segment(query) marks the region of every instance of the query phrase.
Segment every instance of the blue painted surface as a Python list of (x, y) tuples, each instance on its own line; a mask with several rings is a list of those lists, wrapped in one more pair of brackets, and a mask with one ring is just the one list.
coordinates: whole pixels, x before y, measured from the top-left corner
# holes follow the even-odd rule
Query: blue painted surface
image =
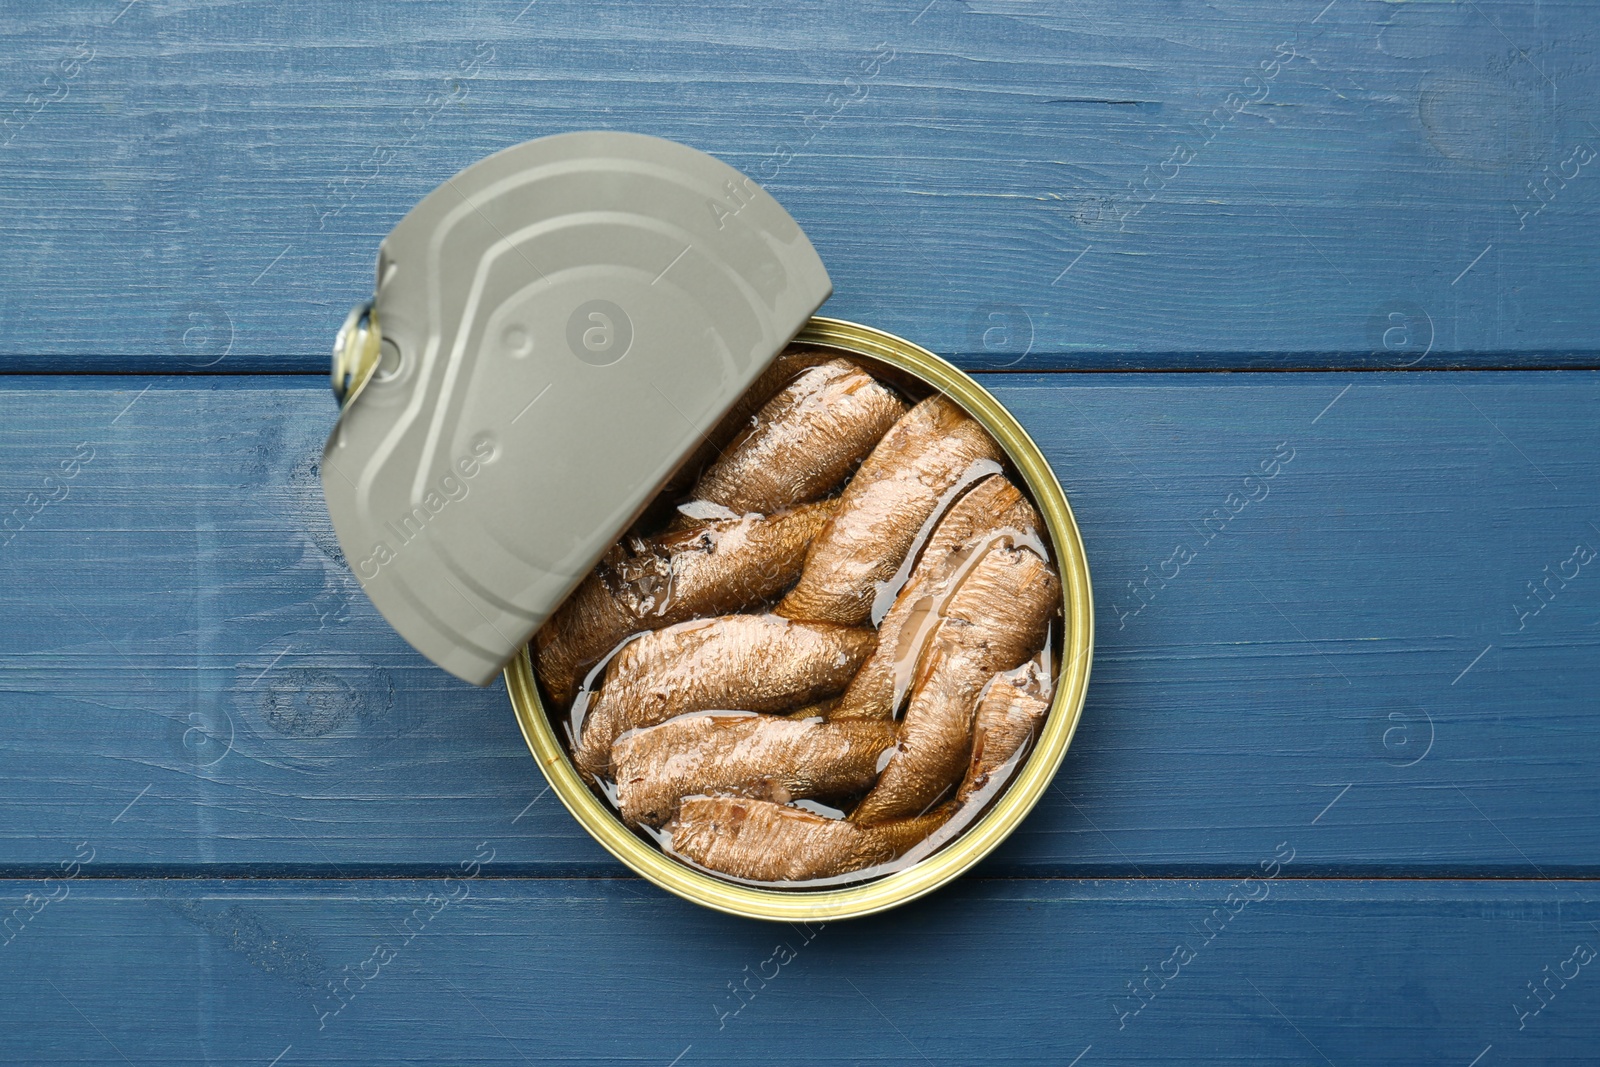
[[(1079, 516), (1096, 582), (1097, 648), (1088, 709), (1056, 787), (989, 867), (995, 873), (1063, 876), (1230, 874), (1252, 863), (1262, 836), (1311, 817), (1351, 787), (1320, 824), (1322, 847), (1303, 862), (1323, 874), (1594, 875), (1600, 830), (1594, 818), (1600, 751), (1590, 707), (1570, 694), (1599, 687), (1596, 559), (1534, 615), (1528, 586), (1565, 562), (1579, 543), (1597, 548), (1600, 373), (985, 376), (1052, 461)], [(153, 378), (30, 376), (0, 380), (5, 501), (21, 501), (83, 443), (94, 457), (0, 552), (0, 690), (10, 714), (0, 748), (13, 763), (0, 782), (0, 861), (10, 873), (30, 872), (74, 833), (85, 803), (116, 806), (151, 786), (98, 862), (118, 872), (403, 873), (448, 870), (461, 841), (495, 834), (544, 789), (498, 686), (476, 691), (433, 669), (387, 628), (339, 559), (314, 472), (335, 408), (320, 377)], [(530, 874), (619, 872), (558, 805), (542, 802), (525, 813), (501, 867)], [(1273, 452), (1293, 456), (1264, 484), (1244, 481)], [(1178, 545), (1194, 555), (1171, 575)]]
[(492, 151), (538, 135), (599, 126), (655, 133), (706, 149), (765, 182), (808, 231), (837, 282), (830, 313), (882, 326), (976, 366), (1404, 366), (1424, 357), (1433, 364), (1600, 364), (1587, 306), (1600, 275), (1589, 237), (1600, 213), (1595, 96), (1600, 40), (1587, 3), (1392, 3), (1363, 0), (1162, 4), (1159, 14), (1108, 2), (1040, 4), (1009, 0), (725, 7), (681, 12), (652, 3), (228, 3), (8, 4), (0, 19), (8, 50), (0, 96), (12, 119), (0, 157), (0, 369), (320, 370), (343, 312), (368, 293), (376, 240), (441, 179)]
[[(1315, 831), (1304, 827), (1262, 841), (1261, 858), (1294, 857), (1272, 881), (965, 881), (942, 894), (869, 922), (805, 926), (734, 921), (623, 880), (500, 880), (486, 861), (477, 879), (426, 882), (72, 881), (0, 950), (0, 965), (25, 976), (0, 1004), (0, 1026), (29, 1040), (0, 1046), (0, 1063), (33, 1064), (46, 1057), (76, 1064), (308, 1064), (481, 1063), (867, 1063), (1105, 1063), (1466, 1064), (1490, 1046), (1494, 1063), (1575, 1065), (1593, 1063), (1593, 1019), (1600, 1001), (1600, 958), (1579, 962), (1600, 945), (1600, 904), (1592, 883), (1368, 882), (1290, 878)], [(23, 886), (0, 882), (0, 899), (18, 900)], [(464, 841), (462, 860), (493, 852)], [(1542, 1001), (1527, 987), (1554, 975)]]
[[(646, 4), (110, 1), (0, 7), (0, 519), (0, 857), (0, 1063), (1051, 1063), (1590, 1063), (1595, 1057), (1600, 938), (1597, 689), (1600, 522), (1597, 314), (1597, 25), (1583, 3), (1180, 3), (1160, 8), (987, 0), (684, 9)], [(587, 127), (635, 129), (694, 143), (765, 181), (818, 244), (837, 286), (827, 311), (902, 333), (981, 371), (1050, 457), (1077, 512), (1095, 573), (1099, 646), (1086, 715), (1059, 778), (1035, 812), (975, 876), (888, 916), (812, 931), (735, 921), (681, 903), (625, 874), (546, 794), (498, 686), (476, 691), (426, 665), (383, 625), (337, 555), (314, 467), (333, 414), (323, 354), (348, 305), (366, 294), (376, 241), (424, 191), (489, 151), (540, 134)], [(1244, 481), (1277, 448), (1294, 454), (1267, 483)]]

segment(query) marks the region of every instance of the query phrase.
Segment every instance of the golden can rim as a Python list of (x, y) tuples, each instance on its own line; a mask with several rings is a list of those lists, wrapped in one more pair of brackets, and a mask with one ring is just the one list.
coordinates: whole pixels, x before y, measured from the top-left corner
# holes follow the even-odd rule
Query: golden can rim
[(777, 921), (830, 921), (873, 914), (913, 900), (959, 877), (1000, 844), (1033, 808), (1058, 771), (1080, 719), (1086, 695), (1093, 650), (1093, 609), (1090, 577), (1081, 537), (1063, 490), (1041, 451), (1013, 416), (973, 378), (931, 352), (885, 331), (841, 320), (813, 316), (793, 342), (825, 346), (874, 358), (918, 377), (955, 400), (997, 439), (1027, 484), (1050, 532), (1062, 579), (1065, 632), (1053, 703), (1034, 749), (1011, 784), (980, 819), (943, 848), (907, 868), (857, 885), (825, 890), (787, 890), (738, 885), (689, 867), (639, 838), (589, 790), (571, 764), (543, 708), (527, 645), (504, 669), (507, 690), (523, 736), (555, 794), (574, 817), (604, 848), (645, 879), (686, 900), (732, 915)]

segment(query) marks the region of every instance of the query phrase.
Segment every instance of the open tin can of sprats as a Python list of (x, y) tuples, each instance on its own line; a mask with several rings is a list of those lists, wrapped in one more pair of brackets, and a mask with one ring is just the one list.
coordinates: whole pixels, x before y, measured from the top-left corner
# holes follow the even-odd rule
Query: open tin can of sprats
[[(811, 316), (832, 289), (806, 237), (770, 196), (728, 166), (685, 146), (630, 134), (580, 133), (529, 141), (472, 166), (436, 189), (382, 242), (375, 301), (353, 312), (335, 345), (334, 388), (344, 405), (323, 457), (323, 487), (344, 552), (381, 613), (423, 654), (459, 677), (484, 685), (502, 668), (519, 726), (553, 791), (592, 836), (636, 872), (679, 896), (731, 914), (785, 921), (858, 917), (913, 899), (960, 875), (999, 844), (1037, 802), (1059, 767), (1083, 708), (1092, 652), (1092, 595), (1082, 542), (1059, 482), (1026, 431), (979, 383), (923, 348), (869, 327)], [(810, 437), (823, 477), (784, 475), (782, 419), (831, 418), (866, 393), (895, 406), (853, 453), (848, 426)], [(721, 551), (760, 570), (733, 593), (694, 594), (688, 569)], [(938, 415), (950, 436), (979, 442), (971, 463), (919, 459), (917, 427)], [(806, 543), (752, 558), (748, 546), (805, 511)], [(603, 655), (559, 655), (589, 618), (601, 619)], [(841, 600), (833, 566), (845, 569), (858, 588)], [(760, 491), (736, 487), (739, 454)], [(982, 497), (999, 516), (984, 525)]]

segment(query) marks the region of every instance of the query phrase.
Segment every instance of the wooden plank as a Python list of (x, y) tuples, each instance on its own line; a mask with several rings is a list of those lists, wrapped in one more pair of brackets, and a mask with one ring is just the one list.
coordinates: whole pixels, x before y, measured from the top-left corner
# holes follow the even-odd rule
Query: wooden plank
[[(1600, 750), (1586, 694), (1598, 685), (1595, 564), (1572, 563), (1575, 546), (1596, 547), (1600, 377), (1590, 372), (1531, 373), (993, 376), (985, 379), (1043, 446), (1078, 513), (1096, 582), (1099, 645), (1085, 718), (1054, 789), (987, 869), (1008, 874), (1224, 874), (1252, 864), (1261, 839), (1315, 825), (1318, 843), (1299, 862), (1311, 873), (1593, 874), (1600, 846), (1595, 810)], [(378, 617), (337, 555), (314, 470), (335, 407), (319, 378), (16, 378), (0, 380), (0, 513), (27, 518), (0, 549), (0, 865), (12, 875), (43, 871), (87, 823), (129, 809), (98, 842), (101, 870), (348, 874), (440, 871), (466, 842), (497, 837), (502, 868), (522, 873), (619, 871), (549, 796), (517, 733), (501, 687), (473, 690), (424, 663)], [(1288, 457), (1265, 482), (1246, 480), (1276, 454)]]
[[(628, 881), (497, 880), (487, 874), (458, 882), (77, 881), (62, 883), (0, 951), (0, 966), (17, 976), (0, 1008), (6, 1035), (0, 1063), (169, 1064), (540, 1063), (749, 1064), (838, 1062), (886, 1064), (997, 1062), (1079, 1067), (1138, 1062), (1215, 1064), (1402, 1063), (1592, 1063), (1600, 995), (1600, 900), (1593, 883), (1269, 881), (966, 881), (925, 901), (869, 921), (799, 927), (728, 919)], [(21, 904), (38, 883), (0, 883), (7, 913)], [(1259, 845), (1263, 859), (1275, 855), (1270, 835)]]
[(837, 284), (829, 312), (893, 330), (972, 366), (1065, 367), (1595, 366), (1599, 265), (1587, 238), (1600, 214), (1595, 107), (1600, 36), (1584, 2), (1434, 4), (1304, 0), (1270, 10), (1240, 3), (1164, 5), (1158, 13), (1104, 0), (1045, 5), (999, 0), (664, 9), (655, 4), (353, 3), (319, 11), (259, 1), (12, 5), (0, 17), (10, 60), (0, 75), (0, 370), (320, 370), (345, 309), (366, 295), (378, 238), (443, 177), (495, 150), (538, 135), (597, 126), (658, 134), (696, 145), (764, 180), (813, 237)]

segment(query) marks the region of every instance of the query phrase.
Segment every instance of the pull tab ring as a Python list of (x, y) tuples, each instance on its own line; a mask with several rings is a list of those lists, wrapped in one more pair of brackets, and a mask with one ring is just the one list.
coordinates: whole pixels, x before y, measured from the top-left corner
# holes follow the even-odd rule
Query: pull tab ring
[(352, 309), (336, 337), (332, 358), (331, 381), (332, 391), (342, 407), (352, 403), (377, 369), (380, 356), (381, 334), (372, 301), (369, 301)]

